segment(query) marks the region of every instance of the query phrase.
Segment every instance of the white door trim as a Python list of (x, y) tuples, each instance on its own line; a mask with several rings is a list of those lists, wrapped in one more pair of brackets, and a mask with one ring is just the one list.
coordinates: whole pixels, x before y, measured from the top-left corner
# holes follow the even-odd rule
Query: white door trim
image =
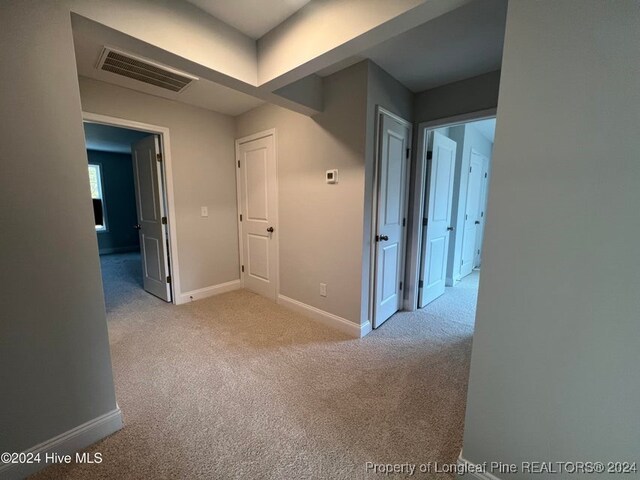
[(167, 217), (168, 229), (168, 235), (170, 254), (170, 267), (172, 298), (172, 303), (176, 304), (178, 299), (182, 293), (180, 286), (180, 276), (177, 241), (176, 219), (172, 167), (170, 136), (169, 128), (165, 127), (144, 123), (116, 117), (88, 112), (83, 111), (83, 121), (86, 123), (93, 123), (128, 128), (159, 135), (163, 157), (162, 167), (163, 169), (163, 178), (165, 197), (168, 213)]
[[(241, 208), (241, 177), (239, 174), (240, 170), (237, 163), (240, 159), (239, 153), (241, 144), (267, 137), (272, 135), (273, 139), (274, 157), (276, 171), (275, 198), (276, 205), (275, 224), (275, 228), (277, 233), (276, 240), (277, 241), (276, 248), (275, 270), (276, 284), (276, 302), (280, 294), (279, 257), (279, 240), (280, 236), (279, 221), (278, 157), (277, 150), (277, 132), (275, 128), (261, 131), (235, 140), (236, 183), (237, 201), (237, 213), (236, 217), (238, 228), (239, 265), (244, 265), (243, 224), (240, 220)], [(240, 283), (242, 289), (244, 287), (245, 272), (242, 272), (240, 267)]]
[(420, 271), (420, 257), (422, 246), (422, 219), (424, 215), (426, 184), (426, 170), (427, 166), (426, 155), (427, 144), (426, 139), (426, 131), (439, 128), (497, 117), (497, 108), (488, 109), (419, 123), (417, 131), (417, 143), (416, 154), (412, 156), (412, 195), (409, 201), (410, 207), (410, 218), (408, 224), (407, 238), (408, 240), (406, 273), (405, 278), (408, 297), (405, 302), (405, 311), (417, 311), (419, 296), (418, 286)]
[[(382, 116), (385, 115), (393, 119), (403, 125), (409, 128), (411, 138), (413, 135), (413, 124), (405, 119), (391, 112), (380, 105), (376, 105), (374, 141), (374, 154), (373, 179), (371, 221), (370, 242), (369, 297), (368, 314), (369, 322), (373, 327), (375, 320), (376, 288), (376, 273), (377, 269), (376, 258), (377, 246), (375, 239), (377, 234), (378, 226), (379, 175), (380, 151), (380, 128), (382, 124)], [(411, 172), (411, 155), (406, 168), (405, 203), (404, 208), (405, 216), (408, 222), (408, 216), (409, 180)], [(400, 278), (404, 279), (406, 271), (405, 267), (407, 255), (407, 230), (405, 230), (404, 247), (403, 251), (402, 272)], [(412, 139), (410, 138), (409, 144), (412, 149)], [(404, 288), (402, 294), (404, 296)], [(402, 304), (404, 307), (404, 299)]]

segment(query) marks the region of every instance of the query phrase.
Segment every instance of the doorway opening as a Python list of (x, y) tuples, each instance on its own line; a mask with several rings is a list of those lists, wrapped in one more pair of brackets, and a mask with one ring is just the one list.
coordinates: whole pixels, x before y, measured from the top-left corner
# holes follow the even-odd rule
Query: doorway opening
[(480, 271), (482, 263), (482, 249), (487, 211), (487, 202), (490, 185), (493, 147), (495, 132), (495, 114), (477, 119), (431, 126), (422, 124), (419, 128), (420, 149), (416, 158), (412, 217), (413, 223), (413, 256), (409, 259), (410, 283), (413, 287), (407, 293), (407, 303), (410, 310), (421, 309), (433, 304), (440, 308), (447, 303), (465, 322), (474, 322)]
[(84, 125), (88, 164), (88, 171), (107, 312), (127, 303), (150, 298), (150, 294), (166, 302), (175, 303), (175, 278), (177, 257), (173, 255), (175, 244), (172, 240), (171, 208), (167, 186), (171, 176), (167, 172), (166, 135), (160, 128), (91, 114), (84, 114)]

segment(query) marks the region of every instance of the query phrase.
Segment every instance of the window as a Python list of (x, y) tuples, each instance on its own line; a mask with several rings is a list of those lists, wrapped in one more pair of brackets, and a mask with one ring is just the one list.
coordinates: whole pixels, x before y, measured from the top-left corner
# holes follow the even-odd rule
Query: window
[(106, 220), (104, 205), (103, 188), (101, 166), (97, 164), (89, 164), (88, 169), (91, 193), (93, 204), (96, 231), (107, 231)]

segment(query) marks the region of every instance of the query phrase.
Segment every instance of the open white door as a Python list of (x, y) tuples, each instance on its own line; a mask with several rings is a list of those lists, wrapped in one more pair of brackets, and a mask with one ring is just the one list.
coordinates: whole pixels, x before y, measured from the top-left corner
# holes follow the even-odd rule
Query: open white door
[(243, 264), (241, 268), (244, 288), (276, 301), (278, 266), (277, 254), (278, 250), (277, 209), (277, 172), (274, 137), (273, 133), (237, 141), (240, 225)]
[(171, 296), (166, 218), (163, 187), (160, 144), (158, 135), (150, 135), (132, 145), (133, 170), (134, 174), (138, 223), (135, 227), (139, 230), (143, 275), (143, 284), (146, 291), (168, 302), (172, 301)]
[(468, 181), (463, 235), (462, 244), (462, 255), (460, 273), (460, 278), (464, 277), (472, 272), (476, 255), (476, 242), (478, 227), (480, 223), (480, 198), (482, 186), (483, 171), (484, 161), (485, 157), (473, 149), (471, 149), (470, 158), (470, 167)]
[(375, 306), (373, 318), (373, 328), (377, 328), (392, 315), (401, 308), (403, 299), (402, 286), (404, 267), (407, 179), (411, 138), (411, 129), (408, 123), (381, 112), (380, 119), (378, 162), (378, 191), (375, 275)]
[(421, 308), (440, 296), (445, 292), (446, 274), (450, 232), (454, 229), (451, 225), (454, 177), (457, 146), (456, 142), (435, 131), (431, 152), (431, 159), (427, 158), (427, 190), (425, 210), (427, 216), (423, 221), (426, 226), (423, 231), (423, 250), (420, 276), (419, 307)]

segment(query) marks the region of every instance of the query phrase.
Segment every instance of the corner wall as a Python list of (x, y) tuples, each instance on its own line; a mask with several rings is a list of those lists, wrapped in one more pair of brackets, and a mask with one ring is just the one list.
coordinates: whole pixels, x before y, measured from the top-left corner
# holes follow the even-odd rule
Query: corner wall
[[(509, 2), (491, 185), (466, 416), (463, 456), (472, 462), (495, 461), (518, 463), (525, 461), (637, 461), (640, 419), (636, 410), (640, 389), (639, 365), (640, 259), (636, 252), (640, 229), (640, 169), (638, 139), (640, 128), (640, 28), (640, 4), (634, 0), (603, 2), (599, 0), (544, 0)], [(502, 478), (531, 478), (531, 474), (521, 473)], [(611, 478), (607, 475), (586, 475), (593, 478)]]
[[(236, 118), (236, 137), (240, 138), (264, 130), (276, 128), (276, 153), (278, 165), (279, 217), (280, 294), (302, 303), (343, 318), (355, 324), (360, 325), (360, 301), (364, 186), (365, 120), (367, 100), (367, 64), (360, 63), (323, 79), (325, 108), (323, 112), (311, 118), (270, 104), (261, 106)], [(325, 171), (334, 168), (339, 169), (338, 184), (330, 185), (325, 183)], [(327, 283), (327, 298), (319, 295), (320, 282)]]
[[(239, 279), (239, 257), (238, 250), (234, 139), (235, 135), (235, 123), (232, 117), (153, 96), (94, 80), (80, 77), (80, 89), (83, 111), (95, 113), (167, 127), (170, 131), (172, 163), (181, 290), (183, 295), (191, 291), (213, 286)], [(209, 216), (205, 218), (200, 216), (200, 206), (208, 206)]]
[(0, 221), (2, 226), (0, 256), (0, 386), (0, 451), (20, 452), (97, 418), (117, 410), (113, 381), (104, 303), (87, 170), (87, 163), (69, 11), (55, 2), (21, 0), (3, 2), (0, 41), (2, 64), (0, 71), (0, 111), (3, 119), (0, 134)]

